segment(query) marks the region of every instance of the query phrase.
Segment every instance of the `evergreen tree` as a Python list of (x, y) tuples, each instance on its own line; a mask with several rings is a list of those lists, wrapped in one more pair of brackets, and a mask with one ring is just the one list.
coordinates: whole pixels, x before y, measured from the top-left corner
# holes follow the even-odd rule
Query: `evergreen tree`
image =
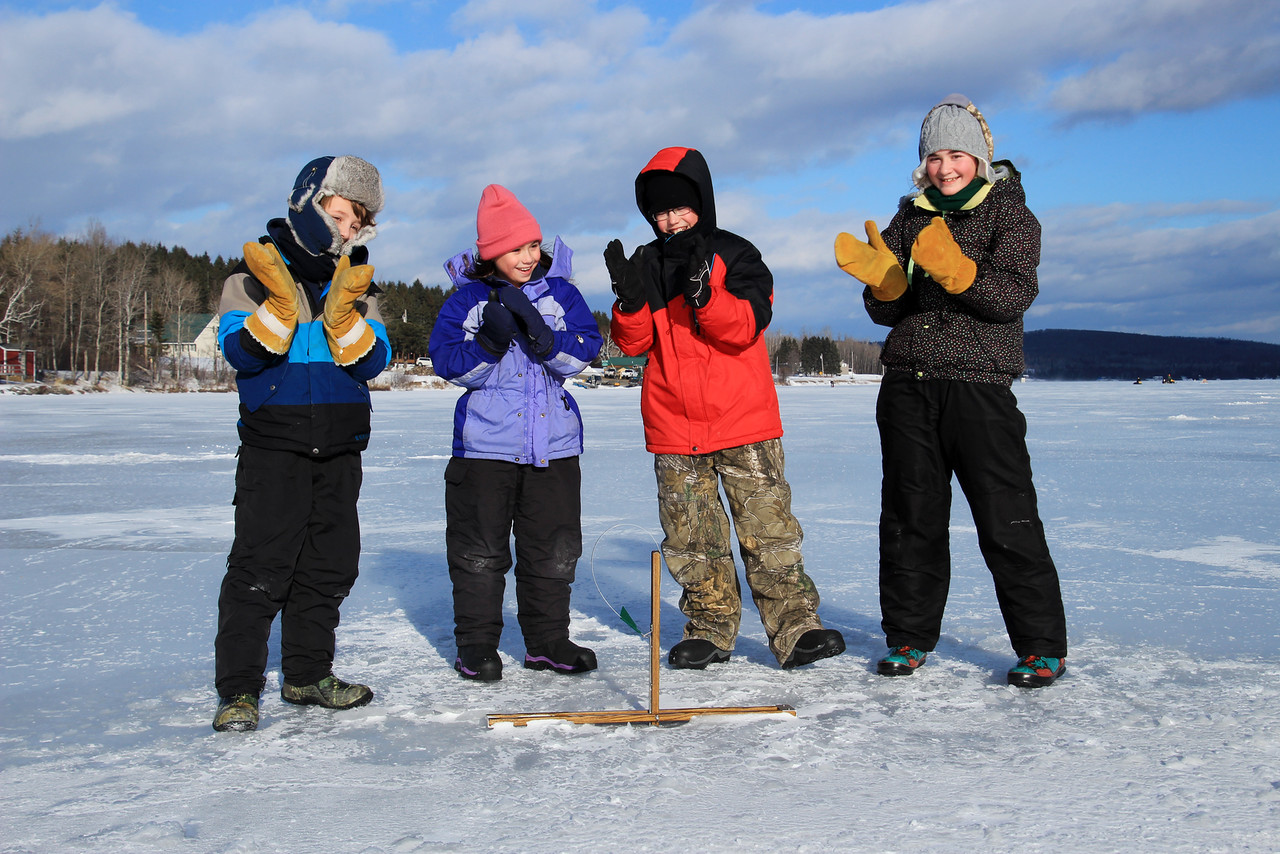
[(807, 375), (838, 375), (840, 371), (840, 355), (834, 341), (826, 336), (807, 336), (801, 341), (800, 352), (801, 372)]
[(447, 297), (447, 291), (441, 286), (424, 286), (418, 279), (411, 286), (400, 282), (378, 283), (381, 292), (379, 299), (380, 309), (386, 326), (394, 357), (399, 360), (409, 360), (427, 356), (430, 337), (436, 318)]
[(800, 368), (800, 347), (796, 339), (789, 336), (782, 336), (778, 341), (774, 349), (772, 356), (774, 374), (780, 378), (785, 378), (797, 372)]

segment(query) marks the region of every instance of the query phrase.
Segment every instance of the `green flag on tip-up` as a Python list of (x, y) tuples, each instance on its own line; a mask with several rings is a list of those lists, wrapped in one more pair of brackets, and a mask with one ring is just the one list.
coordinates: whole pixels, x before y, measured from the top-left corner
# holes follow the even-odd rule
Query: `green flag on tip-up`
[(643, 633), (638, 626), (625, 607), (624, 605), (620, 610), (619, 615), (624, 622), (631, 628), (643, 637)]

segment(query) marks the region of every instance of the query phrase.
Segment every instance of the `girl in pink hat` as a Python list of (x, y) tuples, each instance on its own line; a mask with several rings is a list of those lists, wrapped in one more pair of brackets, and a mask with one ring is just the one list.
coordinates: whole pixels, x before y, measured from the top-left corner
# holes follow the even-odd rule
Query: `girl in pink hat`
[(445, 472), (447, 558), (453, 589), (457, 654), (454, 667), (465, 678), (483, 681), (501, 680), (502, 661), (498, 653), (506, 572), (512, 565), (510, 541), (514, 533), (518, 619), (525, 642), (524, 668), (579, 674), (597, 667), (595, 653), (569, 639), (570, 588), (582, 549), (579, 457), (583, 450), (582, 421), (577, 404), (563, 385), (594, 360), (603, 342), (595, 318), (570, 279), (572, 252), (557, 236), (550, 254), (542, 246), (542, 232), (536, 220), (510, 191), (496, 184), (484, 188), (478, 209), (476, 248), (451, 258), (444, 267), (457, 288), (439, 312), (428, 347), (438, 375), (466, 388), (455, 409), (453, 453)]

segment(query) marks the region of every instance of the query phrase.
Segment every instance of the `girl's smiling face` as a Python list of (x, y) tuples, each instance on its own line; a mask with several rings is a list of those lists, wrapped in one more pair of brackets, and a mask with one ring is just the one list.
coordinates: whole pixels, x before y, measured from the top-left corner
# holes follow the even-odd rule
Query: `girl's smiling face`
[(976, 177), (977, 167), (977, 159), (965, 152), (949, 150), (939, 150), (926, 157), (926, 174), (932, 185), (945, 196), (953, 195), (968, 185)]
[(493, 259), (493, 263), (499, 275), (505, 280), (514, 285), (521, 286), (528, 282), (541, 259), (541, 245), (539, 241), (532, 241), (524, 245), (498, 256)]

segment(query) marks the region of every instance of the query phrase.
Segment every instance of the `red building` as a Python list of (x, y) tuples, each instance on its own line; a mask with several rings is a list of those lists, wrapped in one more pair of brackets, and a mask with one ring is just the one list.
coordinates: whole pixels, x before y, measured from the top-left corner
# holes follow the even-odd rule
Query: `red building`
[(36, 377), (35, 368), (35, 351), (4, 348), (0, 346), (0, 377), (13, 381), (34, 381)]

